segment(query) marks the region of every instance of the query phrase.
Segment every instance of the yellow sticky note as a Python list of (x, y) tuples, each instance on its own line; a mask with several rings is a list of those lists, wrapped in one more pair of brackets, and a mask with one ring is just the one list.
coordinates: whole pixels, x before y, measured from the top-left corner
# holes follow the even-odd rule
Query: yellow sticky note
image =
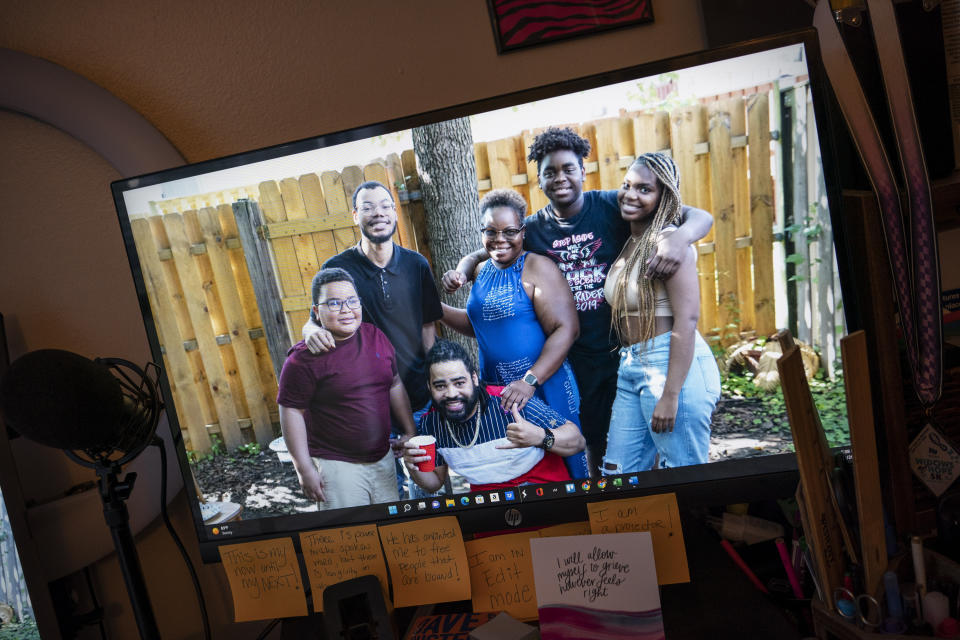
[(496, 612), (503, 611), (520, 620), (537, 619), (537, 603), (530, 549), (530, 539), (538, 537), (537, 532), (532, 531), (483, 538), (466, 542), (465, 546), (470, 570), (473, 612)]
[(220, 546), (218, 550), (230, 585), (234, 603), (234, 616), (236, 622), (307, 615), (307, 602), (301, 581), (300, 572), (292, 539), (288, 538), (274, 539)]
[(319, 612), (323, 611), (323, 591), (328, 586), (364, 575), (375, 575), (379, 580), (384, 593), (384, 601), (389, 601), (387, 572), (377, 532), (376, 525), (362, 525), (346, 528), (301, 532), (300, 539), (304, 562), (312, 590), (314, 611)]
[(470, 599), (471, 595), (468, 565), (461, 530), (457, 520), (453, 515), (382, 526), (378, 529), (391, 576), (395, 606), (400, 607)]
[(662, 585), (690, 581), (681, 523), (675, 493), (648, 496), (587, 504), (591, 528), (594, 534), (649, 531), (652, 536), (658, 583)]
[(590, 522), (586, 521), (578, 522), (566, 523), (543, 528), (537, 531), (540, 538), (549, 537), (556, 537), (582, 535), (588, 535), (592, 534)]

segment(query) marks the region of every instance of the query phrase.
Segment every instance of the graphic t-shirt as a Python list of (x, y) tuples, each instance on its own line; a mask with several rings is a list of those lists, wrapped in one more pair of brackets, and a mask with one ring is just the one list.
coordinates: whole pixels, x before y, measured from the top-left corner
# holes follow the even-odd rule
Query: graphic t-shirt
[(615, 336), (611, 332), (611, 309), (604, 296), (604, 285), (610, 268), (629, 236), (629, 224), (621, 218), (615, 190), (584, 192), (583, 209), (575, 216), (564, 220), (554, 216), (552, 204), (525, 218), (526, 231), (524, 249), (552, 258), (564, 275), (573, 293), (580, 323), (580, 333), (571, 350), (582, 354), (607, 353), (618, 346)]

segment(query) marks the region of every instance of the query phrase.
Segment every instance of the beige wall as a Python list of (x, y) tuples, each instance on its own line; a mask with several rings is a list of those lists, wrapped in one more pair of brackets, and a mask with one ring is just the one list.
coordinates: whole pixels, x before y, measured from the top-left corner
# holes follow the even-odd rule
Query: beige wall
[[(656, 1), (654, 24), (497, 56), (485, 0), (307, 0), (270, 3), (250, 0), (121, 2), (4, 1), (0, 5), (0, 45), (55, 62), (108, 89), (150, 120), (190, 161), (194, 162), (701, 49), (705, 44), (697, 0)], [(64, 348), (89, 356), (110, 355), (145, 363), (149, 353), (108, 184), (120, 176), (88, 147), (54, 128), (21, 115), (0, 111), (0, 311), (5, 315), (13, 358), (35, 348)], [(139, 536), (139, 549), (164, 638), (201, 638), (198, 616), (188, 577), (165, 530), (155, 525)], [(27, 497), (47, 499), (87, 475), (57, 453), (19, 444), (18, 461)], [(113, 638), (135, 637), (135, 628), (115, 560), (97, 563), (94, 575)], [(201, 578), (214, 621), (215, 637), (253, 638), (264, 624), (230, 625), (231, 605), (218, 566), (201, 567)], [(185, 500), (174, 502), (174, 523), (195, 552)], [(133, 499), (156, 501), (156, 496), (135, 495)]]

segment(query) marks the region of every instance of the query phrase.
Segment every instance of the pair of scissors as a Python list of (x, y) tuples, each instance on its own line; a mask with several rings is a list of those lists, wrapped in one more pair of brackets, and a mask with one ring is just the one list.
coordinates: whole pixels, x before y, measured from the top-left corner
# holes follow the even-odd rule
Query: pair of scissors
[(872, 630), (879, 628), (883, 620), (881, 607), (877, 599), (866, 593), (855, 595), (853, 591), (845, 587), (838, 587), (834, 591), (835, 608), (840, 616), (861, 628)]

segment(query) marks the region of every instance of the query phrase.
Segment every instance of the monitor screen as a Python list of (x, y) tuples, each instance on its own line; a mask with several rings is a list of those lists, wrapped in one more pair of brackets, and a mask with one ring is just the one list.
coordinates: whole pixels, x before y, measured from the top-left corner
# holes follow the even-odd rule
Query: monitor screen
[[(583, 518), (586, 500), (664, 490), (718, 502), (786, 487), (763, 479), (793, 478), (792, 442), (776, 374), (776, 330), (787, 328), (801, 342), (810, 383), (831, 446), (848, 443), (838, 340), (856, 320), (842, 298), (844, 254), (832, 231), (838, 212), (814, 33), (805, 31), (680, 57), (380, 123), (115, 182), (113, 192), (154, 357), (163, 367), (163, 391), (187, 486), (195, 487), (194, 518), (205, 557), (220, 543), (345, 524), (455, 513), (468, 528), (493, 529)], [(607, 276), (645, 257), (631, 248), (654, 223), (676, 234), (698, 209), (712, 214), (713, 226), (691, 249), (678, 251), (686, 279), (651, 281), (646, 293), (624, 294), (611, 313)], [(624, 361), (670, 353), (671, 323), (686, 321), (676, 311), (694, 309), (699, 339), (687, 331), (679, 366), (670, 355), (646, 383), (631, 382)], [(478, 381), (423, 361), (434, 332), (481, 356)], [(444, 473), (414, 471), (392, 457), (390, 444), (412, 430), (435, 437), (435, 462)], [(474, 251), (485, 261), (456, 294), (446, 294), (440, 279)], [(708, 417), (670, 432), (670, 420), (698, 401)], [(679, 218), (646, 216), (668, 196), (674, 193), (686, 212)], [(298, 343), (322, 327), (333, 348), (317, 355)], [(544, 423), (574, 427), (556, 434), (556, 451), (532, 437)], [(518, 417), (501, 409), (498, 397), (533, 397)], [(314, 278), (331, 258), (353, 281)], [(678, 409), (658, 395), (683, 383)], [(550, 147), (551, 136), (582, 141), (572, 148)], [(616, 402), (613, 421), (604, 417), (602, 395)], [(692, 451), (670, 450), (682, 430)], [(509, 423), (535, 427), (511, 440)], [(668, 376), (673, 366), (687, 368), (688, 376)], [(625, 317), (619, 332), (610, 326), (610, 317)], [(584, 442), (595, 477), (585, 472)], [(658, 153), (637, 167), (638, 155)]]

